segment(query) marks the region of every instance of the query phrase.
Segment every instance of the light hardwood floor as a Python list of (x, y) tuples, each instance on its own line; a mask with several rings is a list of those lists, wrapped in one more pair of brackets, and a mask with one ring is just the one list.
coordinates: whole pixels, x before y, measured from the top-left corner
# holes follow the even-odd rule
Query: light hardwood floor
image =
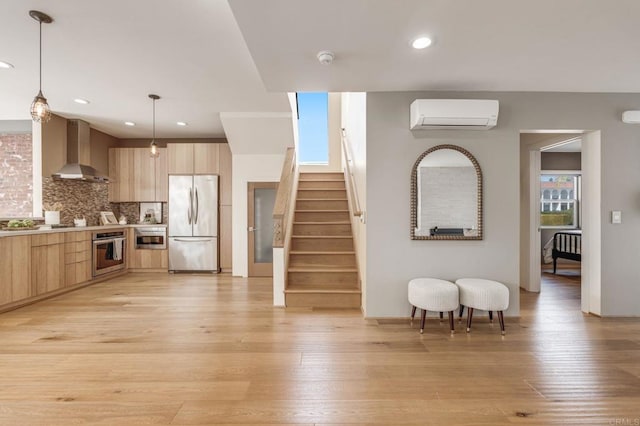
[(418, 322), (365, 320), (354, 310), (275, 309), (271, 305), (271, 280), (205, 276), (153, 274), (131, 274), (21, 309), (0, 314), (0, 425), (144, 424), (347, 424), (486, 425), (512, 424), (541, 425), (557, 424), (638, 425), (640, 417), (640, 319), (602, 319), (583, 315), (578, 309), (579, 284), (573, 279), (546, 277), (541, 295), (522, 293), (522, 318), (507, 318), (507, 336), (501, 337), (498, 324), (489, 325), (487, 317), (477, 315), (470, 336), (456, 323), (459, 332), (451, 338), (447, 322), (429, 318), (423, 336), (418, 333)]

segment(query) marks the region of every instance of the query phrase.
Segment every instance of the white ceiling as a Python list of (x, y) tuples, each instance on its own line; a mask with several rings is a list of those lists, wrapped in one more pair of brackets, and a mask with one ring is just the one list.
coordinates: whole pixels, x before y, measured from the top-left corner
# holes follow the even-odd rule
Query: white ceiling
[[(514, 0), (279, 0), (228, 0), (265, 85), (271, 91), (299, 90), (360, 91), (448, 90), (463, 91), (557, 91), (580, 92), (640, 92), (640, 24), (640, 0), (538, 0), (534, 1)], [(410, 41), (423, 33), (435, 38), (433, 46), (421, 51), (411, 49)], [(335, 52), (334, 64), (321, 67), (315, 56), (321, 49)]]
[[(0, 7), (0, 60), (12, 63), (15, 69), (0, 69), (0, 120), (29, 119), (29, 106), (38, 89), (38, 23), (27, 14), (30, 9), (40, 10), (52, 16), (54, 23), (43, 26), (43, 92), (54, 112), (65, 117), (85, 119), (95, 128), (121, 138), (151, 137), (152, 102), (147, 95), (154, 92), (162, 97), (156, 104), (156, 135), (160, 138), (223, 137), (224, 133), (219, 116), (219, 112), (291, 112), (286, 94), (268, 94), (265, 90), (226, 0), (191, 0), (187, 1), (125, 0), (94, 1), (78, 0), (51, 1), (47, 0), (1, 0)], [(85, 106), (72, 102), (77, 97), (89, 99), (91, 103)], [(135, 121), (138, 125), (132, 128), (122, 125), (125, 120)], [(183, 128), (175, 125), (176, 121), (187, 121), (189, 125)]]
[[(151, 92), (163, 97), (157, 103), (157, 138), (224, 137), (220, 113), (290, 113), (285, 91), (376, 91), (421, 90), (640, 92), (640, 24), (640, 0), (540, 0), (536, 1), (494, 0), (473, 1), (417, 0), (195, 0), (184, 1), (132, 0), (87, 1), (83, 0), (0, 0), (0, 60), (15, 64), (15, 69), (0, 69), (0, 120), (28, 119), (28, 108), (38, 88), (38, 25), (27, 13), (33, 8), (50, 14), (56, 22), (43, 26), (43, 91), (55, 113), (70, 118), (83, 118), (98, 129), (121, 138), (151, 137)], [(434, 46), (418, 52), (408, 46), (412, 38), (425, 33), (435, 38)], [(325, 49), (335, 51), (336, 59), (331, 66), (320, 66), (315, 53)], [(91, 100), (86, 107), (73, 103), (76, 96)], [(123, 126), (125, 119), (139, 124), (133, 128)], [(184, 129), (174, 125), (179, 120), (190, 122)], [(238, 126), (242, 121), (234, 118), (233, 125)]]

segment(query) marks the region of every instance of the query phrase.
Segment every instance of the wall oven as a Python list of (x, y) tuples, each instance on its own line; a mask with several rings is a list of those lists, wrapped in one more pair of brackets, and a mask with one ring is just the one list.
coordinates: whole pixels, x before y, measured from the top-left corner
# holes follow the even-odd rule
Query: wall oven
[(167, 240), (166, 242), (167, 231), (166, 227), (145, 226), (141, 227), (135, 227), (135, 249), (158, 249), (162, 250), (167, 248)]
[(94, 232), (92, 236), (93, 253), (92, 256), (92, 276), (94, 277), (113, 272), (125, 269), (126, 265), (125, 261), (126, 251), (126, 239), (124, 230), (116, 231), (102, 231)]

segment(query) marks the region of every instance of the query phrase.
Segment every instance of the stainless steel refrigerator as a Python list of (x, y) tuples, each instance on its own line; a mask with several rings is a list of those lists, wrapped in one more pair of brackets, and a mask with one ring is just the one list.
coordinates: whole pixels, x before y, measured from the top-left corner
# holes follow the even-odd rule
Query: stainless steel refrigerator
[(169, 175), (169, 212), (168, 235), (169, 271), (203, 271), (219, 272), (218, 251), (218, 175)]

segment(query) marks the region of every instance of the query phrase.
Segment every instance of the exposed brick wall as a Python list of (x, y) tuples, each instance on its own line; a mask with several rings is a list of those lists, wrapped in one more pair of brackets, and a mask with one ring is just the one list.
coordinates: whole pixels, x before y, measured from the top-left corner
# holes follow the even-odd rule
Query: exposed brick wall
[(32, 153), (32, 134), (0, 134), (0, 217), (10, 218), (15, 217), (32, 217), (33, 176)]

